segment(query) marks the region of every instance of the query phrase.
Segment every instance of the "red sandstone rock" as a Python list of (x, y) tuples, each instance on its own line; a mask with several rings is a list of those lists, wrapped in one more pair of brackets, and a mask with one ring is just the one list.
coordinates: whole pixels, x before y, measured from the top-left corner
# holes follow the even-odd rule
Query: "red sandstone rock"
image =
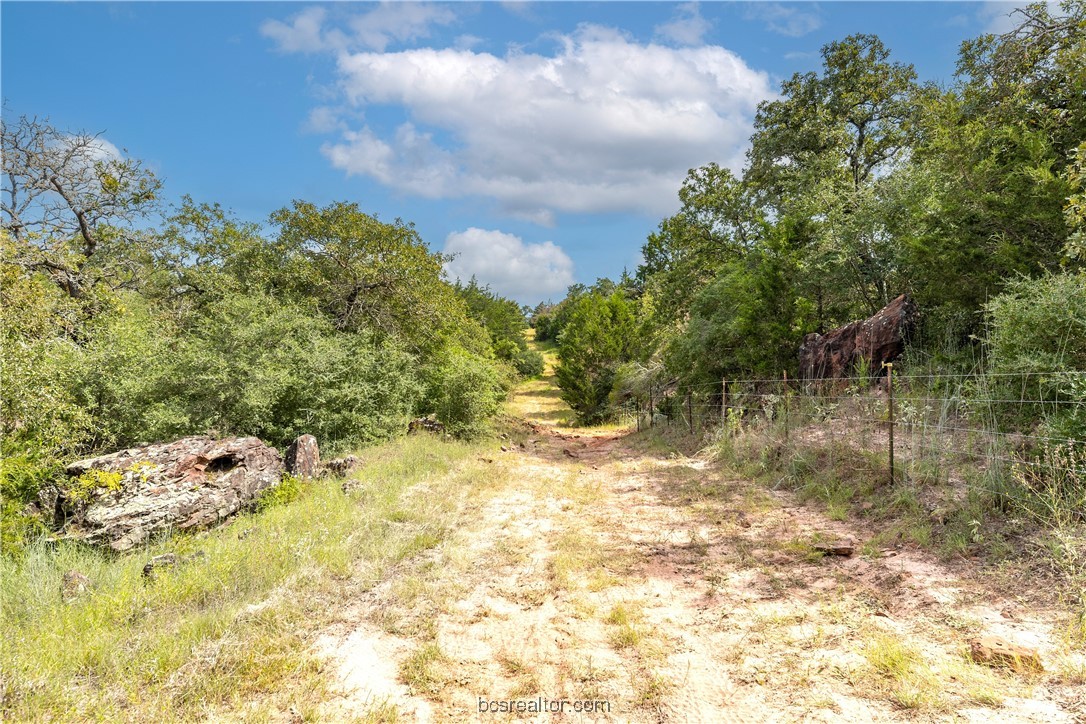
[(1004, 667), (1013, 669), (1019, 672), (1040, 672), (1044, 670), (1038, 653), (1033, 649), (1010, 642), (997, 636), (986, 636), (971, 642), (971, 656), (975, 662), (995, 667)]
[(881, 374), (883, 364), (894, 360), (903, 352), (907, 338), (915, 326), (918, 313), (916, 306), (907, 295), (901, 295), (869, 319), (853, 322), (823, 335), (809, 334), (804, 338), (799, 354), (799, 375), (802, 380), (838, 379), (852, 376), (858, 367), (873, 375)]
[(287, 472), (298, 477), (310, 479), (317, 477), (320, 471), (320, 459), (319, 450), (316, 438), (312, 435), (306, 434), (297, 438), (287, 449), (285, 457), (285, 465)]

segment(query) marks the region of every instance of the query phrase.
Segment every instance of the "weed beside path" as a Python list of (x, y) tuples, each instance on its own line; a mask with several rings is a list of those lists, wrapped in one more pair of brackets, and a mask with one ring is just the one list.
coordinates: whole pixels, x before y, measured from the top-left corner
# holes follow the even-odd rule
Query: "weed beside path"
[[(355, 490), (345, 495), (340, 480), (328, 479), (305, 483), (297, 499), (259, 513), (240, 516), (219, 529), (170, 539), (120, 558), (73, 543), (37, 546), (21, 562), (4, 558), (0, 572), (0, 603), (3, 613), (0, 691), (3, 721), (191, 721), (235, 715), (248, 721), (288, 714), (317, 720), (317, 705), (331, 695), (321, 659), (311, 649), (317, 633), (333, 623), (345, 605), (382, 580), (403, 560), (413, 559), (440, 544), (448, 534), (462, 497), (493, 472), (477, 459), (483, 446), (444, 442), (427, 436), (400, 440), (367, 450)], [(185, 565), (145, 578), (142, 566), (153, 556), (170, 551), (185, 555), (203, 552)], [(62, 580), (70, 569), (86, 575), (89, 589), (72, 601), (62, 597)]]

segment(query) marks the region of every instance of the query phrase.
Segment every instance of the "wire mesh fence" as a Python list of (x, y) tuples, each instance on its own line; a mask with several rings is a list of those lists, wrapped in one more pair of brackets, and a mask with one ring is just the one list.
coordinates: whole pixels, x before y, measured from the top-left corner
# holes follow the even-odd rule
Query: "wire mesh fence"
[(822, 380), (766, 379), (726, 379), (688, 384), (676, 380), (652, 383), (645, 394), (631, 395), (619, 407), (622, 423), (641, 429), (668, 424), (705, 440), (756, 434), (764, 445), (819, 446), (830, 454), (849, 449), (879, 461), (885, 483), (935, 482), (967, 477), (999, 490), (999, 494), (1036, 501), (1037, 495), (1059, 495), (1086, 520), (1086, 372), (1066, 370), (1038, 372), (969, 374), (899, 374), (889, 366), (882, 375)]

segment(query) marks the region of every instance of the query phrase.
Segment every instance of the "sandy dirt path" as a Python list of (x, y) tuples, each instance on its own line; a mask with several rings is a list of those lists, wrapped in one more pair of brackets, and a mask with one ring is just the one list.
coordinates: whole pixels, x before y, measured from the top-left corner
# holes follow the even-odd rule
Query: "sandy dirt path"
[[(329, 719), (432, 721), (688, 721), (692, 722), (944, 720), (1061, 722), (1086, 720), (1086, 659), (1065, 645), (1054, 612), (1029, 608), (961, 576), (931, 555), (911, 549), (859, 552), (870, 532), (797, 504), (790, 495), (729, 478), (705, 460), (666, 449), (650, 433), (562, 428), (552, 382), (523, 387), (513, 405), (524, 421), (492, 460), (502, 479), (466, 502), (457, 529), (432, 554), (403, 566), (370, 592), (321, 637), (319, 648), (338, 677), (340, 696), (325, 707)], [(968, 658), (969, 640), (981, 634), (996, 634), (1038, 650), (1047, 671), (1027, 674), (977, 665)], [(850, 536), (858, 545), (853, 556), (821, 556), (811, 543)]]

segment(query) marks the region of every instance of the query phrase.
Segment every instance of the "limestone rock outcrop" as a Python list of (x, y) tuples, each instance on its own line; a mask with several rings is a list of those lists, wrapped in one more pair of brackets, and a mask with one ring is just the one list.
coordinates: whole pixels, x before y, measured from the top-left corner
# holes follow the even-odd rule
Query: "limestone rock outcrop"
[(107, 455), (79, 461), (68, 466), (69, 482), (56, 492), (54, 518), (67, 536), (125, 552), (161, 533), (211, 526), (238, 512), (265, 490), (279, 484), (283, 474), (283, 464), (278, 452), (255, 437), (239, 437), (215, 440), (204, 435), (128, 449)]

